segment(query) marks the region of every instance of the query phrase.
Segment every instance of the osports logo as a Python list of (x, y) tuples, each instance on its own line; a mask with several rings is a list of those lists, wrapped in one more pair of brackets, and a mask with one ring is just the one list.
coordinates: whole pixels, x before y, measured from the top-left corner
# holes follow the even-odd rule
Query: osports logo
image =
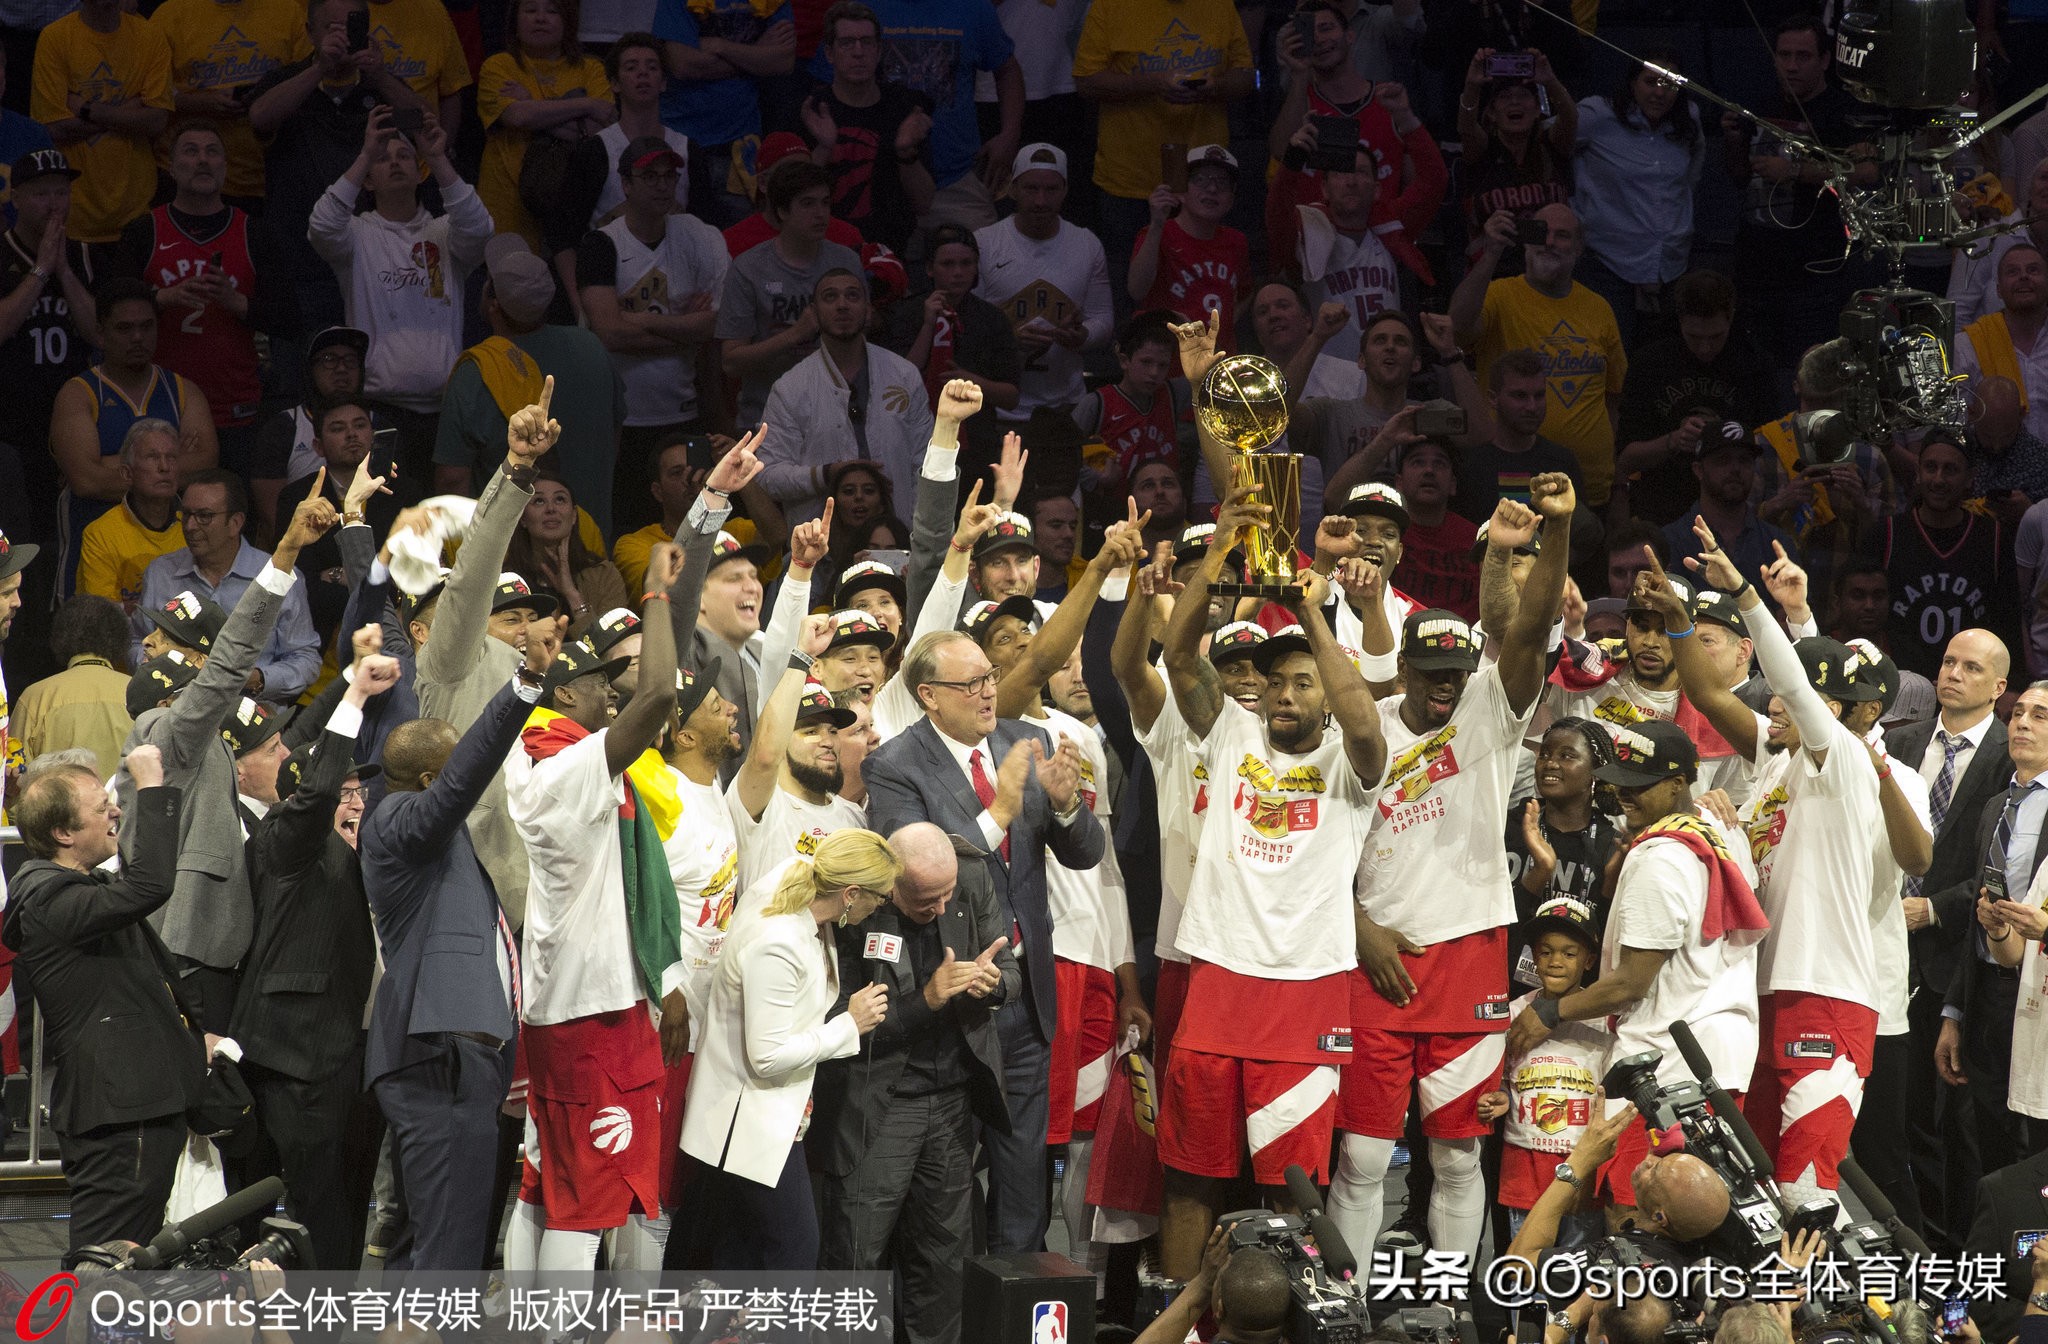
[(629, 1147), (633, 1137), (632, 1118), (624, 1107), (609, 1106), (602, 1109), (589, 1125), (594, 1146), (601, 1151), (615, 1155), (622, 1153)]
[[(16, 1332), (18, 1338), (31, 1344), (55, 1332), (68, 1315), (77, 1281), (76, 1275), (60, 1272), (47, 1278), (28, 1293), (17, 1313)], [(33, 1319), (46, 1300), (54, 1311), (52, 1319), (40, 1331), (32, 1328)]]

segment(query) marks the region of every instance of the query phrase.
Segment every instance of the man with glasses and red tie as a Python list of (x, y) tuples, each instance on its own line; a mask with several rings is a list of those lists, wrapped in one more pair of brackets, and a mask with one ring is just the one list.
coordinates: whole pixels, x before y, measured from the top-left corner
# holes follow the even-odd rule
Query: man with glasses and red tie
[(1081, 752), (1072, 741), (1055, 742), (1043, 729), (996, 715), (998, 673), (973, 639), (962, 633), (942, 631), (919, 638), (904, 660), (900, 674), (925, 716), (866, 758), (863, 767), (871, 829), (887, 835), (916, 822), (929, 822), (981, 849), (1003, 919), (1011, 925), (1011, 950), (1023, 967), (1024, 994), (1003, 1004), (997, 1015), (1011, 1125), (1007, 1136), (985, 1128), (981, 1138), (990, 1162), (988, 1242), (993, 1253), (1040, 1251), (1049, 1219), (1049, 1192), (1044, 1158), (1049, 1116), (1050, 1045), (1056, 1024), (1052, 929), (1045, 874), (1046, 852), (1070, 869), (1092, 869), (1102, 860), (1107, 844), (1102, 825), (1079, 797)]

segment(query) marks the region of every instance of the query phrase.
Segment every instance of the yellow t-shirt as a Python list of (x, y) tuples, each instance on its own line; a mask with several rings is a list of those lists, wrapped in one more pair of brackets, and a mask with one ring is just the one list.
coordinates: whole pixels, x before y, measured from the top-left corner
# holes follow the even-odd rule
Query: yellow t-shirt
[(1480, 335), (1475, 347), (1480, 385), (1486, 386), (1493, 360), (1506, 351), (1530, 347), (1545, 359), (1547, 370), (1547, 415), (1539, 433), (1572, 450), (1584, 473), (1584, 503), (1606, 504), (1613, 475), (1615, 445), (1607, 398), (1620, 395), (1628, 364), (1611, 307), (1592, 290), (1575, 283), (1565, 300), (1547, 299), (1520, 276), (1491, 281), (1484, 298)]
[[(1119, 0), (1091, 6), (1078, 43), (1073, 72), (1077, 78), (1107, 70), (1217, 79), (1229, 71), (1253, 65), (1245, 31), (1232, 0)], [(1111, 195), (1144, 200), (1162, 182), (1160, 144), (1172, 142), (1192, 147), (1229, 143), (1226, 105), (1218, 101), (1176, 104), (1150, 98), (1101, 103), (1094, 181)], [(1113, 270), (1128, 264), (1128, 257), (1109, 259)]]
[[(306, 8), (295, 0), (168, 0), (148, 21), (164, 36), (170, 48), (172, 85), (175, 92), (249, 89), (277, 68), (310, 56), (312, 48), (306, 29)], [(264, 189), (263, 152), (246, 117), (220, 121), (229, 160), (226, 194), (238, 196), (261, 196)], [(168, 165), (168, 138), (158, 142), (159, 161)]]
[(405, 81), (429, 106), (429, 111), (438, 113), (439, 100), (468, 86), (472, 81), (460, 40), (444, 6), (436, 0), (371, 0), (369, 7), (370, 38), (381, 48), (388, 71)]
[[(672, 539), (672, 534), (658, 522), (634, 532), (621, 535), (613, 547), (612, 561), (625, 581), (629, 603), (637, 607), (642, 596), (651, 549), (656, 544)], [(754, 544), (758, 538), (754, 524), (746, 518), (730, 515), (722, 528), (744, 546)], [(763, 580), (772, 580), (781, 569), (781, 557), (772, 557), (762, 569)]]
[[(31, 115), (48, 126), (75, 116), (69, 98), (111, 104), (138, 97), (148, 106), (171, 109), (170, 52), (162, 33), (134, 14), (123, 13), (116, 31), (105, 35), (90, 28), (76, 11), (44, 28), (35, 48)], [(156, 191), (157, 165), (152, 146), (145, 137), (98, 130), (87, 138), (64, 147), (69, 163), (83, 175), (73, 182), (67, 235), (78, 242), (116, 242), (124, 225), (148, 209)]]
[(172, 521), (161, 531), (150, 529), (133, 512), (125, 500), (90, 523), (82, 536), (76, 579), (76, 592), (96, 595), (121, 605), (131, 616), (141, 596), (145, 569), (153, 559), (179, 550), (187, 544), (174, 509)]
[(485, 60), (478, 82), (478, 111), (487, 133), (477, 190), (500, 232), (520, 232), (538, 252), (541, 245), (539, 227), (520, 199), (518, 185), (526, 149), (534, 133), (498, 123), (508, 105), (522, 99), (548, 100), (586, 96), (609, 101), (612, 94), (601, 62), (586, 55), (576, 64), (557, 59), (518, 61), (510, 53), (498, 53)]

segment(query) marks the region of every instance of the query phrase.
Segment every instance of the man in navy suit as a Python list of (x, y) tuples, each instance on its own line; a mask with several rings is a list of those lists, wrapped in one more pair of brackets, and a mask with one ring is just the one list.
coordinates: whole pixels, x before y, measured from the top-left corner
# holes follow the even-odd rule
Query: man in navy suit
[(866, 758), (863, 767), (871, 829), (887, 835), (916, 822), (931, 822), (979, 848), (1024, 974), (1024, 994), (1003, 1003), (997, 1018), (1012, 1129), (1005, 1135), (985, 1126), (980, 1139), (989, 1156), (988, 1243), (993, 1253), (1040, 1251), (1049, 1220), (1049, 1194), (1045, 1152), (1049, 1113), (1049, 1046), (1056, 1024), (1052, 932), (1044, 869), (1046, 851), (1069, 869), (1093, 869), (1105, 855), (1106, 833), (1078, 796), (1081, 755), (1075, 743), (1053, 743), (1043, 729), (995, 715), (997, 674), (978, 645), (964, 633), (938, 632), (918, 640), (904, 660), (901, 673), (926, 716)]
[(499, 1112), (509, 1084), (519, 1004), (517, 952), (489, 879), (477, 856), (465, 823), (518, 737), (561, 645), (561, 623), (552, 631), (530, 627), (524, 664), (460, 739), (444, 720), (418, 719), (394, 729), (386, 743), (384, 765), (390, 793), (360, 832), (363, 880), (387, 966), (372, 1009), (365, 1075), (393, 1132), (396, 1173), (410, 1220), (409, 1241), (394, 1248), (388, 1262), (393, 1269), (470, 1270), (482, 1268), (493, 1239), (490, 1225)]

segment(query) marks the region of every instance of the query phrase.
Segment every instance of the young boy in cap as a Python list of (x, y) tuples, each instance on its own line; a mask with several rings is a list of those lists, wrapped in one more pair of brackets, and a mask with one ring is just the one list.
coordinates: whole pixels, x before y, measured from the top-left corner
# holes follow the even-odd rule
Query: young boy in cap
[[(1556, 1159), (1568, 1154), (1593, 1117), (1592, 1106), (1613, 1039), (1602, 1025), (1591, 1022), (1562, 1023), (1549, 1039), (1525, 1053), (1507, 1057), (1498, 1088), (1478, 1100), (1479, 1118), (1490, 1123), (1505, 1117), (1504, 1146), (1499, 1179), (1499, 1202), (1508, 1208), (1510, 1233), (1518, 1232), (1527, 1212), (1551, 1181)], [(1509, 1013), (1517, 1015), (1540, 996), (1555, 1001), (1581, 987), (1598, 962), (1599, 944), (1590, 908), (1566, 896), (1544, 902), (1522, 928), (1523, 937), (1532, 943), (1541, 987), (1512, 1002)]]

